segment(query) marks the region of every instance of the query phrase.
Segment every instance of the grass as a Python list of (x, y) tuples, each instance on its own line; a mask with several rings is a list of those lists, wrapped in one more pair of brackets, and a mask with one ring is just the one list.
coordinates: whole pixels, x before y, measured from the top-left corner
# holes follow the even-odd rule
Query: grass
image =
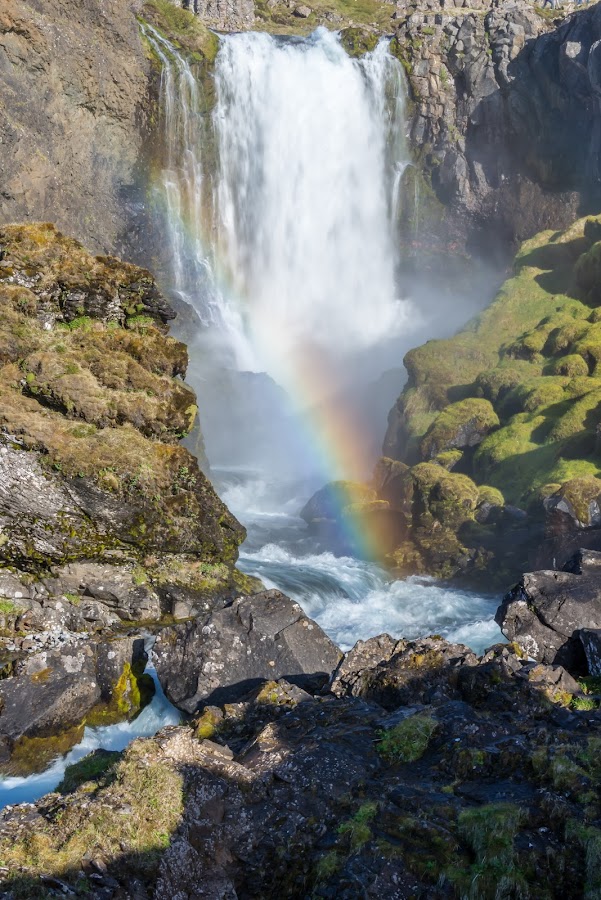
[(357, 811), (353, 817), (339, 826), (337, 834), (348, 837), (349, 845), (352, 852), (358, 852), (372, 837), (372, 832), (369, 824), (375, 819), (379, 808), (375, 802), (370, 801), (363, 804)]
[(14, 615), (18, 613), (19, 609), (14, 602), (8, 599), (0, 599), (0, 613), (4, 615)]
[(459, 832), (470, 848), (475, 858), (468, 870), (452, 870), (446, 875), (464, 897), (485, 900), (507, 897), (528, 897), (529, 893), (516, 863), (514, 841), (520, 826), (525, 818), (524, 811), (518, 806), (507, 803), (494, 803), (471, 809), (463, 810), (458, 817)]
[[(156, 746), (150, 741), (137, 741), (128, 748), (123, 757), (113, 768), (112, 780), (99, 786), (94, 805), (89, 805), (76, 795), (64, 804), (60, 814), (44, 820), (39, 818), (25, 830), (0, 836), (0, 864), (10, 872), (4, 883), (14, 897), (34, 896), (36, 876), (49, 875), (65, 879), (80, 872), (82, 858), (91, 855), (104, 858), (109, 867), (125, 855), (129, 856), (128, 867), (132, 873), (146, 878), (155, 876), (160, 857), (179, 821), (183, 808), (182, 776), (170, 765), (157, 758)], [(68, 790), (81, 777), (98, 777), (98, 772), (91, 776), (90, 767), (94, 764), (88, 759), (85, 775), (81, 769), (66, 777)], [(119, 815), (119, 809), (131, 808), (127, 815)]]
[(377, 746), (378, 753), (389, 763), (408, 763), (417, 761), (423, 756), (437, 727), (437, 721), (427, 714), (420, 713), (408, 717), (392, 728), (378, 733), (379, 740)]

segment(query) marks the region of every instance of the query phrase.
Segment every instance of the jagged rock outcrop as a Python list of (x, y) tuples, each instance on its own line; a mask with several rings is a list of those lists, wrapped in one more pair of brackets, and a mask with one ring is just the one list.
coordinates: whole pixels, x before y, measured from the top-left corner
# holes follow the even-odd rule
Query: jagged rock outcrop
[(278, 591), (274, 590), (236, 599), (231, 605), (189, 622), (162, 629), (154, 647), (157, 673), (167, 696), (178, 708), (193, 714), (200, 706), (237, 701), (261, 680), (284, 678), (298, 685), (318, 687), (326, 682), (340, 660), (341, 654), (339, 650), (316, 623), (305, 616), (299, 605)]
[(598, 41), (601, 36), (601, 15), (597, 6), (567, 17), (558, 11), (553, 22), (531, 3), (514, 0), (504, 3), (398, 3), (395, 48), (405, 67), (411, 87), (411, 138), (418, 155), (418, 169), (408, 172), (410, 178), (418, 177), (419, 210), (407, 211), (409, 233), (420, 244), (452, 242), (501, 260), (506, 249), (543, 228), (565, 228), (580, 208), (598, 210), (599, 159), (597, 121), (599, 117)]
[[(265, 682), (240, 702), (206, 710), (199, 721), (165, 729), (151, 739), (137, 740), (120, 757), (94, 755), (69, 768), (60, 791), (28, 807), (15, 807), (0, 814), (1, 890), (8, 892), (45, 885), (50, 891), (89, 890), (103, 897), (193, 898), (201, 891), (210, 900), (244, 896), (272, 898), (428, 898), (432, 900), (466, 896), (476, 882), (480, 897), (495, 897), (501, 876), (508, 893), (540, 896), (542, 885), (549, 900), (578, 900), (592, 890), (597, 879), (596, 856), (601, 827), (598, 786), (601, 725), (597, 699), (588, 695), (563, 669), (529, 662), (501, 644), (478, 660), (466, 648), (436, 639), (408, 644), (383, 635), (356, 646), (341, 665), (335, 696), (312, 697), (284, 682)], [(383, 708), (370, 693), (372, 684), (379, 695), (388, 673), (392, 689)], [(418, 698), (410, 698), (411, 672), (422, 685)]]
[[(528, 656), (545, 663), (559, 664), (574, 672), (587, 673), (589, 669), (588, 659), (594, 658), (595, 634), (581, 641), (580, 630), (601, 629), (601, 553), (583, 550), (567, 565), (565, 571), (550, 570), (525, 574), (519, 583), (505, 597), (496, 615), (496, 620), (507, 637), (518, 644)], [(597, 663), (593, 662), (592, 675), (596, 675)]]

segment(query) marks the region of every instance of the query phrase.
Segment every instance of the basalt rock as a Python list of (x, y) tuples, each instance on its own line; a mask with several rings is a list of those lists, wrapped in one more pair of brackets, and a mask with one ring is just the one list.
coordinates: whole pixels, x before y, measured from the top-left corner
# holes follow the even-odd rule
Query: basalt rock
[[(397, 3), (394, 48), (405, 68), (412, 91), (411, 144), (421, 149), (418, 167), (408, 174), (419, 197), (419, 210), (408, 211), (408, 231), (423, 253), (424, 245), (444, 252), (445, 230), (447, 243), (502, 258), (509, 248), (542, 228), (564, 228), (577, 214), (580, 199), (594, 209), (599, 167), (595, 119), (599, 101), (597, 47), (601, 32), (601, 18), (596, 7), (567, 16), (560, 10), (551, 22), (531, 4), (519, 1), (497, 5), (481, 1), (466, 7), (458, 2), (434, 3), (426, 1), (414, 4)], [(439, 223), (444, 208), (444, 225)]]
[(517, 586), (506, 595), (495, 617), (506, 636), (517, 643), (527, 655), (542, 662), (562, 665), (571, 672), (582, 674), (587, 672), (587, 661), (579, 635), (581, 629), (601, 629), (601, 553), (584, 550), (566, 566), (567, 571), (544, 571), (525, 574)]
[(167, 696), (175, 705), (191, 714), (203, 705), (230, 702), (239, 699), (262, 680), (284, 678), (298, 685), (318, 687), (327, 681), (340, 659), (341, 653), (316, 623), (304, 616), (299, 605), (276, 590), (238, 598), (228, 607), (214, 611), (210, 616), (162, 629), (154, 647), (157, 673)]
[[(64, 793), (0, 813), (0, 854), (7, 868), (0, 874), (4, 891), (60, 882), (61, 891), (90, 889), (114, 900), (122, 895), (193, 898), (199, 893), (212, 900), (245, 896), (272, 898), (324, 897), (444, 900), (467, 895), (475, 881), (482, 897), (496, 896), (500, 862), (507, 890), (538, 897), (543, 884), (550, 900), (577, 900), (591, 890), (597, 871), (586, 867), (586, 851), (601, 833), (598, 752), (601, 736), (599, 710), (578, 708), (579, 686), (560, 668), (531, 663), (499, 644), (478, 661), (465, 648), (440, 641), (405, 643), (401, 653), (408, 669), (432, 681), (410, 705), (387, 704), (388, 709), (354, 695), (357, 687), (389, 673), (392, 683), (398, 679), (397, 643), (384, 635), (357, 646), (345, 659), (337, 695), (308, 696), (285, 683), (267, 682), (241, 702), (207, 709), (199, 721), (162, 730), (153, 738), (135, 741), (119, 759), (81, 761), (65, 779)], [(434, 669), (410, 662), (433, 648), (444, 661)], [(161, 833), (161, 847), (144, 850), (144, 837)], [(94, 854), (83, 853), (77, 838), (83, 833)], [(54, 853), (61, 846), (60, 871)]]

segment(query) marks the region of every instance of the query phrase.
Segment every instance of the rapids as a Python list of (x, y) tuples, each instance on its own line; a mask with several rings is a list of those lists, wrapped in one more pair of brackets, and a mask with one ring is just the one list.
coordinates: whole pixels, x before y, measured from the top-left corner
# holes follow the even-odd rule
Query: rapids
[(308, 534), (305, 523), (297, 515), (304, 499), (300, 496), (290, 498), (295, 489), (274, 491), (266, 478), (248, 471), (219, 470), (215, 473), (225, 502), (248, 528), (248, 538), (241, 550), (239, 566), (246, 573), (260, 578), (268, 588), (278, 588), (299, 602), (307, 614), (316, 620), (344, 651), (350, 649), (355, 642), (385, 632), (397, 637), (414, 638), (430, 634), (441, 634), (449, 640), (466, 644), (479, 653), (503, 637), (493, 618), (500, 598), (437, 584), (433, 578), (413, 577), (403, 580), (392, 580), (383, 568), (369, 561), (343, 556), (336, 556), (325, 550)]

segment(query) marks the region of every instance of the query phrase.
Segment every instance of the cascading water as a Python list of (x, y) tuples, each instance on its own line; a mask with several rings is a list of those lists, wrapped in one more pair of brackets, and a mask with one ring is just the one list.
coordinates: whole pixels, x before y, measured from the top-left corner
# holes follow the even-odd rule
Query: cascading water
[[(313, 488), (334, 477), (365, 476), (371, 459), (364, 434), (375, 428), (352, 407), (363, 388), (418, 341), (419, 313), (401, 296), (396, 227), (406, 153), (403, 72), (383, 41), (360, 60), (349, 59), (336, 35), (320, 29), (304, 41), (250, 33), (223, 36), (215, 70), (216, 103), (210, 118), (190, 83), (191, 71), (172, 47), (155, 33), (146, 33), (163, 60), (162, 112), (166, 151), (163, 187), (173, 259), (173, 285), (195, 307), (205, 328), (192, 349), (190, 376), (198, 390), (213, 471), (228, 505), (248, 527), (249, 537), (241, 553), (240, 567), (295, 597), (343, 646), (382, 631), (412, 636), (436, 631), (481, 647), (500, 635), (492, 620), (496, 600), (414, 579), (391, 583), (382, 568), (364, 561), (325, 553), (308, 534), (297, 513)], [(257, 439), (257, 410), (277, 423), (266, 441)], [(285, 402), (265, 376), (245, 381), (243, 369), (266, 373), (286, 390)], [(264, 399), (240, 426), (239, 409), (250, 402), (251, 391)], [(234, 371), (213, 377), (225, 358)], [(211, 407), (226, 408), (220, 420), (211, 415)], [(237, 448), (237, 468), (232, 470), (231, 444)], [(274, 445), (285, 448), (275, 466)], [(226, 441), (215, 439), (216, 430), (228, 436)]]
[(265, 34), (238, 34), (225, 39), (217, 60), (216, 79), (217, 102), (214, 119), (219, 155), (216, 195), (217, 257), (226, 265), (235, 300), (241, 299), (258, 368), (282, 379), (299, 377), (293, 366), (311, 346), (330, 358), (368, 349), (397, 335), (409, 319), (408, 304), (398, 300), (395, 274), (394, 206), (395, 182), (405, 163), (402, 77), (399, 63), (389, 55), (385, 41), (362, 61), (350, 60), (335, 35), (320, 28), (308, 41), (279, 41)]

